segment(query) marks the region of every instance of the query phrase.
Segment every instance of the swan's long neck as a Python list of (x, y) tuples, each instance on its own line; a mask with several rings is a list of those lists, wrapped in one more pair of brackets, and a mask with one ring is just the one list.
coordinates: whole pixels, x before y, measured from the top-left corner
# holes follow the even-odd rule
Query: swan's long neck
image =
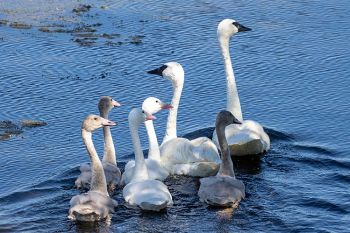
[(145, 121), (146, 130), (148, 135), (149, 142), (149, 146), (148, 159), (152, 159), (157, 161), (160, 162), (160, 153), (159, 146), (157, 138), (153, 124), (153, 121), (151, 120), (147, 120), (149, 121)]
[(218, 174), (219, 175), (223, 175), (235, 177), (232, 160), (230, 155), (230, 151), (228, 145), (225, 135), (225, 127), (219, 127), (217, 130), (217, 134), (219, 143), (221, 150), (221, 157), (222, 163), (221, 161), (220, 168)]
[(101, 162), (94, 147), (92, 139), (92, 133), (87, 131), (84, 129), (82, 129), (82, 135), (83, 141), (85, 145), (91, 160), (91, 168), (92, 172), (91, 185), (90, 190), (93, 191), (97, 191), (104, 194), (108, 196), (106, 180), (104, 170)]
[(163, 140), (162, 144), (166, 143), (165, 142), (177, 137), (177, 125), (176, 127), (177, 121), (177, 114), (180, 100), (182, 92), (183, 86), (183, 81), (174, 82), (172, 83), (173, 87), (173, 97), (171, 103), (173, 107), (173, 108), (169, 110), (169, 113), (167, 121), (166, 133)]
[(242, 112), (239, 98), (233, 69), (230, 56), (229, 47), (229, 38), (222, 36), (221, 38), (219, 35), (219, 41), (223, 59), (224, 61), (224, 65), (226, 74), (227, 94), (227, 105), (226, 110), (230, 111), (238, 120), (243, 121)]
[(135, 165), (131, 182), (135, 182), (139, 181), (146, 180), (149, 178), (147, 169), (144, 157), (142, 150), (139, 136), (138, 131), (138, 126), (129, 123), (130, 125), (130, 130), (134, 149), (135, 157)]
[[(110, 128), (109, 126), (105, 126), (103, 127), (104, 141), (104, 151), (103, 162), (107, 162), (112, 164), (117, 165), (115, 149), (111, 133)], [(100, 113), (100, 116), (106, 119), (108, 119), (108, 113)]]

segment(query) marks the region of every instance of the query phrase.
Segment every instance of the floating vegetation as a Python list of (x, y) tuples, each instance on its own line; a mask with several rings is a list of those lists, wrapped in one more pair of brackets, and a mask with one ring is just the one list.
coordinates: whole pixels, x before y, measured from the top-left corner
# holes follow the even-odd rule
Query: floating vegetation
[(28, 120), (23, 120), (21, 121), (22, 127), (37, 127), (46, 126), (47, 124), (47, 123), (43, 121), (30, 120), (26, 119)]
[(19, 122), (15, 122), (7, 120), (3, 120), (5, 121), (0, 121), (0, 140), (7, 140), (14, 136), (18, 136), (22, 134), (24, 132), (23, 129), (26, 128), (33, 128), (38, 127), (45, 126), (48, 124), (47, 123), (43, 121), (31, 120), (22, 120)]
[(96, 38), (76, 38), (71, 40), (73, 40), (73, 41), (77, 43), (81, 46), (85, 46), (88, 47), (93, 45), (97, 42), (94, 41), (98, 39)]
[(13, 22), (9, 24), (10, 27), (18, 29), (31, 29), (32, 27), (31, 25), (23, 23), (17, 22)]
[(130, 42), (131, 44), (135, 44), (137, 45), (142, 44), (142, 39), (146, 36), (140, 35), (137, 35), (133, 36), (128, 37), (132, 40)]
[(0, 20), (0, 26), (5, 25), (7, 25), (9, 21), (7, 20)]
[(71, 11), (78, 14), (83, 13), (90, 11), (90, 10), (92, 6), (90, 5), (86, 5), (82, 4), (80, 5), (79, 5), (75, 8)]
[(107, 46), (113, 47), (118, 46), (120, 46), (124, 44), (124, 43), (120, 41), (118, 42), (106, 41), (105, 44)]
[(64, 77), (61, 77), (60, 80), (90, 80), (105, 79), (109, 77), (110, 76), (110, 72), (103, 71), (99, 74), (91, 76), (93, 77), (88, 77), (82, 78), (78, 75), (76, 74), (72, 75), (68, 75)]

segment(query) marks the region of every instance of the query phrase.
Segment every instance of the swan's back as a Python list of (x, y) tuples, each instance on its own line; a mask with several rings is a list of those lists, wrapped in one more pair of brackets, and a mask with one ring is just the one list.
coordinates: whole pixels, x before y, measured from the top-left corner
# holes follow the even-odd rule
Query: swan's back
[[(120, 185), (121, 181), (121, 174), (120, 170), (117, 166), (117, 165), (106, 162), (101, 163), (103, 166), (106, 179), (107, 187), (108, 185), (108, 190), (113, 190), (118, 186)], [(76, 187), (79, 189), (90, 189), (91, 180), (92, 176), (90, 164), (82, 164), (80, 168), (81, 173), (75, 182)]]
[(112, 213), (114, 213), (114, 209), (118, 204), (116, 201), (105, 195), (98, 192), (93, 191), (89, 191), (89, 192), (74, 196), (70, 201), (70, 207), (69, 214), (68, 218), (72, 220), (83, 221), (97, 221), (110, 218)]
[(219, 155), (218, 150), (216, 146), (209, 138), (205, 137), (200, 137), (190, 141), (193, 146), (193, 153), (196, 158), (198, 158), (198, 161), (209, 162), (215, 162), (220, 163), (221, 161)]
[(133, 182), (128, 184), (124, 187), (123, 191), (123, 195), (125, 200), (129, 206), (133, 207), (137, 206), (144, 210), (153, 211), (159, 211), (165, 208), (173, 203), (171, 195), (166, 185), (161, 182), (157, 180), (143, 180), (145, 181)]
[(198, 192), (201, 201), (203, 201), (211, 205), (225, 207), (234, 207), (238, 205), (241, 199), (245, 198), (245, 188), (244, 183), (238, 180), (233, 177), (229, 176), (214, 176), (212, 177), (208, 177), (200, 179), (200, 188)]
[[(245, 120), (241, 125), (235, 124), (228, 125), (225, 130), (226, 138), (232, 155), (240, 156), (245, 155), (252, 155), (262, 153), (270, 149), (270, 140), (268, 136), (265, 132), (260, 124), (254, 121), (250, 120)], [(213, 142), (219, 147), (216, 131), (216, 129), (213, 134)]]
[(182, 138), (175, 138), (168, 141), (167, 141), (161, 145), (160, 150), (162, 164), (166, 166), (174, 164), (185, 163), (190, 163), (198, 160), (197, 158), (193, 156), (193, 146), (188, 139)]
[(120, 185), (121, 181), (121, 172), (117, 165), (106, 162), (103, 162), (104, 172), (105, 174), (108, 187), (109, 190), (113, 190), (118, 186)]
[(161, 153), (161, 157), (162, 165), (172, 174), (182, 175), (186, 175), (198, 177), (202, 177), (211, 176), (216, 174), (219, 168), (221, 161), (219, 156), (218, 151), (214, 143), (208, 138), (204, 137), (200, 137), (191, 141), (187, 139), (183, 138), (175, 138), (168, 141), (163, 144), (160, 149)]

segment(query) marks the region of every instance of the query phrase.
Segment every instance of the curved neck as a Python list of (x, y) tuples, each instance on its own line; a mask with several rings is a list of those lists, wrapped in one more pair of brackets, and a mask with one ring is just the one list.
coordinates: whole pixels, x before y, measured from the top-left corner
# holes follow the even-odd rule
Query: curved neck
[(157, 161), (160, 162), (160, 153), (159, 146), (157, 138), (153, 124), (153, 121), (151, 120), (147, 120), (149, 121), (145, 121), (146, 130), (148, 135), (149, 143), (148, 159), (152, 159)]
[(231, 61), (229, 49), (229, 38), (222, 36), (223, 37), (219, 37), (219, 41), (223, 59), (224, 60), (224, 64), (226, 76), (227, 92), (227, 105), (226, 110), (230, 111), (238, 120), (243, 121), (242, 113), (241, 108), (240, 102), (236, 85), (234, 73)]
[(104, 194), (108, 196), (106, 180), (104, 170), (101, 162), (98, 156), (92, 141), (92, 133), (87, 131), (84, 129), (82, 129), (82, 138), (85, 145), (91, 161), (91, 168), (92, 172), (91, 185), (90, 190), (93, 191), (97, 191)]
[(180, 100), (182, 92), (183, 86), (183, 81), (177, 81), (179, 82), (174, 82), (172, 83), (173, 87), (173, 95), (172, 99), (171, 104), (173, 108), (169, 110), (168, 118), (167, 120), (166, 133), (163, 140), (162, 144), (166, 143), (165, 142), (171, 140), (169, 139), (177, 138), (177, 125), (176, 127), (177, 121), (177, 114)]
[[(103, 162), (111, 163), (112, 164), (117, 165), (115, 149), (111, 133), (110, 128), (109, 126), (105, 126), (103, 127), (104, 141), (104, 151)], [(108, 119), (108, 113), (100, 113), (100, 116), (106, 119)]]
[(131, 177), (131, 182), (135, 182), (139, 181), (146, 180), (149, 178), (147, 169), (142, 149), (138, 132), (138, 126), (129, 123), (129, 126), (131, 134), (134, 149), (135, 157), (135, 166), (133, 172), (132, 179)]
[(223, 175), (235, 177), (232, 160), (230, 155), (230, 151), (228, 145), (225, 135), (225, 127), (223, 126), (221, 127), (217, 127), (217, 135), (221, 151), (221, 157), (222, 163), (221, 161), (220, 168), (218, 174), (219, 175)]

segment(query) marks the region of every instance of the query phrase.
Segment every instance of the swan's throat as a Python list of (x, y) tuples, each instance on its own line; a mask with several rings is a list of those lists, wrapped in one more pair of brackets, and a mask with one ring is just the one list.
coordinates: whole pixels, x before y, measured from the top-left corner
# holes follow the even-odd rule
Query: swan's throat
[(223, 37), (219, 37), (219, 41), (223, 59), (224, 60), (224, 64), (226, 76), (227, 92), (227, 105), (226, 109), (232, 113), (238, 120), (243, 121), (242, 112), (236, 84), (235, 79), (234, 73), (230, 56), (229, 47), (229, 38)]

